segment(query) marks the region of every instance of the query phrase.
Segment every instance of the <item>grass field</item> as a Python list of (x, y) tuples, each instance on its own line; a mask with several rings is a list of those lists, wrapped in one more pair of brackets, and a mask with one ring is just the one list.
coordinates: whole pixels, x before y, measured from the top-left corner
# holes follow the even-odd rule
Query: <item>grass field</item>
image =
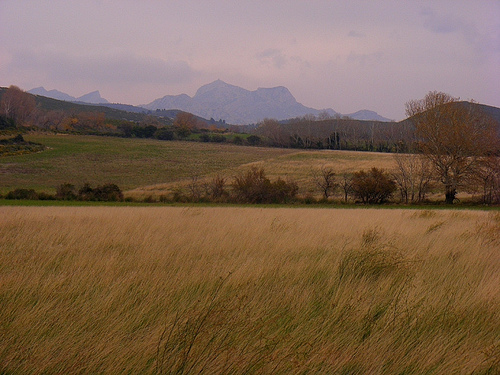
[(108, 137), (62, 135), (26, 135), (24, 139), (46, 145), (49, 149), (40, 153), (4, 157), (0, 158), (0, 194), (19, 188), (32, 188), (38, 191), (53, 193), (58, 185), (69, 182), (79, 186), (88, 181), (93, 186), (106, 183), (115, 183), (132, 196), (160, 195), (176, 187), (188, 184), (193, 176), (198, 176), (201, 182), (219, 173), (230, 179), (240, 171), (252, 165), (263, 166), (270, 178), (289, 177), (297, 180), (301, 194), (315, 189), (312, 180), (313, 171), (324, 166), (332, 167), (338, 174), (376, 167), (389, 169), (394, 167), (393, 155), (364, 152), (326, 151), (311, 151), (271, 148), (237, 146), (228, 144), (222, 144), (191, 142), (171, 142), (143, 139), (131, 139)]
[(169, 207), (4, 207), (0, 208), (0, 374), (106, 373), (177, 374), (183, 373), (232, 374), (499, 374), (500, 368), (500, 216), (498, 212), (438, 210), (296, 209)]

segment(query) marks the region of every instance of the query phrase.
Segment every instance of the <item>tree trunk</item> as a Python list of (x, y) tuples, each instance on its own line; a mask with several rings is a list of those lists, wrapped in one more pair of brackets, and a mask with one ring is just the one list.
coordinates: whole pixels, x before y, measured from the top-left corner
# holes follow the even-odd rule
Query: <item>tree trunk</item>
[(457, 193), (455, 188), (452, 188), (454, 187), (450, 185), (446, 185), (445, 200), (446, 204), (453, 204), (454, 201)]

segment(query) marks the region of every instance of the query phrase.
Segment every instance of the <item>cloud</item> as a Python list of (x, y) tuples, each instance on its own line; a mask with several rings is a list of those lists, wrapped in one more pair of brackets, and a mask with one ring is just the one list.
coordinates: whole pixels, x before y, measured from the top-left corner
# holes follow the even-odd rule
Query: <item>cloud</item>
[(424, 17), (424, 27), (429, 30), (435, 33), (442, 34), (446, 34), (456, 32), (464, 29), (467, 26), (461, 20), (453, 18), (447, 15), (439, 15), (429, 9), (424, 9), (421, 13)]
[(372, 66), (380, 62), (384, 56), (384, 52), (379, 51), (372, 53), (358, 53), (352, 52), (348, 55), (346, 60), (348, 64), (353, 64), (361, 66), (361, 67)]
[(84, 81), (102, 84), (114, 83), (143, 84), (153, 83), (166, 84), (177, 84), (189, 81), (196, 72), (184, 61), (166, 61), (158, 58), (144, 57), (132, 54), (106, 54), (98, 56), (73, 55), (48, 51), (41, 52), (23, 51), (14, 53), (10, 66), (19, 71), (39, 71), (50, 79), (57, 81)]
[(348, 33), (348, 35), (349, 37), (354, 38), (362, 38), (366, 36), (366, 34), (357, 32), (358, 31), (352, 30)]
[(277, 49), (267, 49), (257, 54), (257, 58), (262, 64), (267, 65), (271, 65), (278, 69), (282, 69), (286, 66), (288, 59), (283, 53), (283, 52)]

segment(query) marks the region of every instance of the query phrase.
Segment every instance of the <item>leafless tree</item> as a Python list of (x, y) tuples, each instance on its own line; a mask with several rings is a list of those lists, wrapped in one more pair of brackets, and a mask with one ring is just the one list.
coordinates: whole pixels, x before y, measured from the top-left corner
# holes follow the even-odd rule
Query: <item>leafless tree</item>
[(429, 189), (432, 179), (432, 170), (429, 160), (422, 155), (418, 154), (395, 154), (394, 157), (397, 165), (397, 169), (393, 176), (400, 192), (402, 202), (407, 203), (417, 203), (423, 201)]
[(343, 173), (340, 182), (340, 186), (342, 190), (344, 195), (344, 200), (346, 204), (348, 201), (349, 195), (352, 194), (352, 176), (346, 173)]
[(478, 106), (465, 102), (461, 102), (456, 98), (441, 92), (430, 92), (422, 100), (413, 100), (406, 103), (406, 113), (415, 124), (417, 136), (420, 142), (420, 148), (423, 153), (430, 161), (441, 182), (445, 188), (445, 201), (449, 204), (453, 203), (459, 189), (463, 188), (468, 178), (476, 173), (482, 161), (485, 157), (498, 151), (499, 144), (495, 121), (482, 113)]
[(316, 185), (321, 191), (325, 200), (327, 200), (334, 191), (337, 186), (335, 179), (335, 173), (331, 167), (322, 166), (320, 170), (313, 170), (313, 179)]
[(23, 125), (35, 108), (36, 104), (35, 98), (31, 95), (25, 92), (16, 86), (10, 86), (2, 96), (0, 102), (0, 114), (13, 119), (17, 125)]

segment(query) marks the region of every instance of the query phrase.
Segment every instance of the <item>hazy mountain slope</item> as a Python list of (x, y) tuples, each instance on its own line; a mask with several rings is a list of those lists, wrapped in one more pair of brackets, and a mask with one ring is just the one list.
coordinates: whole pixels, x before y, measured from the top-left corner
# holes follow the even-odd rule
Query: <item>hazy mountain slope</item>
[[(251, 91), (218, 80), (199, 88), (192, 98), (185, 94), (174, 96), (168, 95), (142, 107), (153, 110), (160, 109), (170, 109), (175, 108), (190, 112), (205, 118), (224, 119), (227, 123), (238, 124), (244, 124), (255, 123), (265, 118), (275, 118), (280, 120), (310, 114), (318, 115), (322, 111), (306, 107), (296, 101), (292, 95), (286, 87), (261, 88)], [(327, 111), (332, 115), (337, 113), (331, 109)]]
[(106, 99), (102, 98), (99, 92), (100, 91), (94, 91), (92, 92), (84, 95), (76, 99), (76, 101), (81, 102), (93, 104), (108, 103), (109, 103)]
[(367, 110), (361, 110), (354, 113), (349, 114), (345, 115), (353, 119), (359, 120), (380, 121), (384, 122), (388, 122), (393, 121), (389, 119), (379, 115), (379, 114), (373, 111)]
[(94, 104), (109, 103), (106, 99), (101, 97), (99, 91), (94, 91), (76, 98), (65, 93), (57, 90), (47, 90), (43, 87), (39, 87), (26, 91), (29, 93), (46, 97), (59, 100), (74, 102), (81, 102), (85, 103)]
[(26, 92), (36, 95), (38, 95), (55, 99), (59, 100), (70, 101), (76, 101), (76, 98), (65, 93), (54, 89), (52, 90), (47, 91), (44, 87), (37, 87)]

